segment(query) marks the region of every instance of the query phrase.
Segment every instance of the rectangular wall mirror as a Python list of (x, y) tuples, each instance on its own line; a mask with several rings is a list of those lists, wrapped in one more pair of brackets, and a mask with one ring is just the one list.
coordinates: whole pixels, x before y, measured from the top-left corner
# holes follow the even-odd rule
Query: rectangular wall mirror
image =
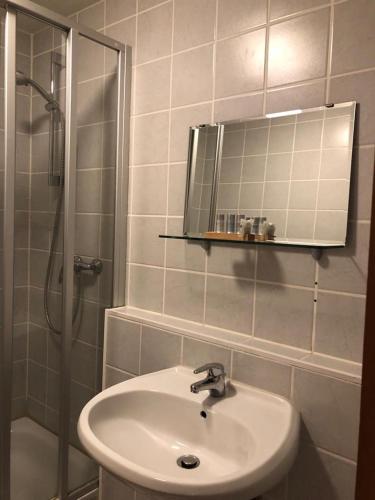
[(194, 126), (190, 128), (188, 165), (184, 225), (184, 235), (239, 240), (244, 239), (285, 244), (302, 244), (308, 246), (344, 246), (346, 242), (355, 109), (355, 102), (347, 102), (310, 109), (298, 110), (265, 116), (261, 118), (207, 125)]

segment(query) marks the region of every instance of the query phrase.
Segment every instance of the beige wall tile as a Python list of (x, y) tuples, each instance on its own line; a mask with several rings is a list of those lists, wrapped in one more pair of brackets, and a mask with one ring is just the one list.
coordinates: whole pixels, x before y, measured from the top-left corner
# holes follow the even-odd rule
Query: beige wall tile
[(235, 97), (223, 100), (215, 101), (214, 106), (214, 121), (219, 121), (240, 119), (249, 117), (262, 115), (263, 94), (256, 94), (258, 95)]
[(291, 367), (279, 364), (269, 360), (255, 356), (235, 351), (233, 354), (233, 365), (232, 378), (244, 383), (278, 394), (287, 398), (290, 398), (291, 382)]
[(355, 488), (356, 468), (354, 463), (344, 460), (331, 454), (308, 445), (302, 445), (292, 470), (289, 475), (288, 486), (288, 500), (313, 499), (318, 498), (322, 500), (330, 500), (334, 498), (341, 500), (352, 500), (354, 497)]
[(214, 37), (214, 31), (216, 16), (216, 0), (179, 0), (174, 7), (174, 38), (173, 43), (174, 53), (186, 49), (212, 41)]
[(295, 375), (293, 394), (293, 401), (296, 407), (300, 411), (304, 426), (303, 436), (305, 440), (312, 441), (315, 445), (347, 458), (355, 460), (357, 456), (357, 451), (359, 416), (360, 386), (301, 370), (297, 369)]
[(315, 351), (361, 363), (362, 357), (364, 326), (365, 304), (365, 298), (332, 294), (320, 292), (318, 296), (317, 309), (315, 344)]
[(254, 286), (252, 282), (248, 281), (232, 279), (216, 276), (207, 276), (206, 306), (206, 311), (205, 320), (207, 324), (244, 333), (250, 334), (252, 330), (253, 298), (253, 292)]
[(375, 23), (375, 4), (370, 0), (352, 0), (335, 6), (334, 18), (332, 62), (332, 74), (343, 73), (374, 66), (375, 38), (373, 35), (373, 27)]
[(255, 253), (254, 249), (248, 248), (240, 248), (236, 245), (224, 244), (219, 244), (212, 245), (210, 254), (209, 254), (207, 262), (207, 269), (208, 273), (230, 275), (240, 278), (254, 278), (255, 262)]
[(144, 10), (149, 9), (158, 5), (159, 4), (164, 2), (166, 0), (138, 0), (138, 12), (140, 12)]
[(275, 86), (324, 76), (326, 68), (326, 58), (328, 38), (329, 9), (316, 12), (272, 26), (270, 30), (269, 60), (268, 77), (268, 86)]
[(180, 336), (176, 335), (154, 328), (142, 326), (141, 351), (140, 372), (143, 374), (161, 370), (167, 368), (180, 364), (182, 340)]
[(326, 4), (326, 0), (271, 0), (270, 13), (271, 19), (273, 19), (295, 13), (296, 12)]
[(141, 215), (163, 215), (166, 213), (167, 179), (168, 169), (166, 165), (156, 166), (133, 168), (131, 173), (132, 179), (132, 204), (131, 213)]
[(165, 218), (153, 217), (130, 217), (131, 230), (130, 255), (131, 262), (142, 264), (161, 266), (164, 264), (165, 243), (165, 239), (159, 238), (159, 234), (163, 234), (165, 231)]
[(172, 107), (192, 104), (200, 102), (207, 101), (212, 99), (213, 59), (213, 46), (209, 45), (176, 55), (173, 58), (172, 93)]
[(106, 6), (106, 23), (109, 24), (119, 21), (119, 20), (130, 16), (136, 14), (136, 0), (106, 0), (105, 4)]
[(319, 273), (319, 286), (324, 289), (350, 292), (353, 293), (365, 293), (366, 289), (367, 279), (368, 250), (369, 238), (369, 224), (349, 224), (348, 241), (348, 246), (343, 249), (326, 252), (319, 263), (320, 268)]
[(375, 85), (375, 71), (345, 76), (331, 79), (329, 101), (336, 102), (342, 102), (354, 100), (360, 103), (356, 126), (356, 139), (359, 144), (373, 144), (375, 133), (375, 112), (373, 104), (373, 94), (372, 90)]
[(129, 374), (120, 370), (116, 369), (106, 365), (104, 369), (105, 371), (105, 386), (102, 388), (107, 388), (130, 379), (133, 378), (132, 375)]
[(311, 345), (313, 314), (313, 291), (290, 288), (277, 285), (273, 285), (258, 283), (256, 289), (255, 320), (255, 336), (276, 342), (286, 344), (305, 349), (310, 349)]
[(175, 271), (171, 270), (167, 270), (166, 274), (165, 291), (165, 301), (164, 312), (169, 315), (181, 317), (192, 321), (203, 322), (204, 279), (204, 276), (200, 274), (195, 274), (188, 272)]
[(315, 263), (308, 250), (290, 249), (277, 248), (277, 249), (260, 248), (258, 251), (258, 257), (257, 278), (266, 281), (277, 282), (312, 287), (314, 283), (315, 273)]
[(106, 356), (105, 362), (113, 367), (135, 374), (139, 374), (140, 344), (140, 334), (141, 328), (139, 324), (111, 317), (109, 317), (107, 321), (107, 333)]
[(135, 114), (141, 114), (165, 109), (169, 107), (170, 91), (170, 75), (171, 59), (167, 58), (158, 61), (142, 65), (136, 68), (135, 108)]
[(224, 97), (254, 91), (262, 88), (263, 84), (264, 68), (265, 29), (263, 29), (217, 43), (216, 58), (216, 69), (215, 98)]
[(172, 37), (172, 3), (169, 2), (158, 7), (140, 14), (138, 18), (137, 45), (137, 64), (161, 57), (169, 55), (171, 51)]
[(350, 219), (371, 220), (372, 184), (375, 161), (374, 163), (374, 147), (354, 149), (353, 158), (353, 162), (351, 182), (351, 187), (350, 210), (349, 215)]
[(267, 113), (271, 113), (293, 109), (305, 109), (305, 108), (321, 106), (325, 103), (325, 82), (317, 82), (317, 83), (301, 85), (295, 87), (269, 91), (267, 94)]
[[(99, 3), (88, 8), (78, 14), (78, 22), (83, 24), (93, 29), (98, 30), (104, 28), (104, 3)], [(107, 3), (108, 9), (110, 9), (110, 7)]]
[(198, 341), (185, 337), (183, 339), (183, 354), (182, 363), (193, 368), (197, 368), (209, 362), (219, 362), (223, 364), (228, 377), (230, 376), (231, 358), (231, 351), (227, 349), (209, 343)]
[(226, 0), (219, 0), (218, 7), (218, 38), (220, 38), (238, 33), (262, 24), (266, 22), (266, 18), (267, 2), (264, 0), (232, 0), (229, 2)]
[(162, 269), (143, 266), (130, 265), (130, 282), (129, 305), (144, 309), (161, 312), (163, 300), (163, 284), (164, 272)]
[(135, 118), (134, 136), (134, 165), (145, 164), (162, 163), (168, 161), (168, 144), (169, 122), (169, 112), (162, 112), (149, 115), (147, 115)]
[[(116, 39), (117, 40), (132, 47), (132, 58), (133, 64), (135, 61), (135, 53), (134, 51), (136, 43), (136, 32), (135, 34), (136, 22), (135, 17), (134, 17), (118, 22), (118, 18), (115, 22), (117, 23), (105, 28), (105, 34)], [(106, 50), (106, 72), (113, 71), (116, 67), (115, 58), (112, 51)]]

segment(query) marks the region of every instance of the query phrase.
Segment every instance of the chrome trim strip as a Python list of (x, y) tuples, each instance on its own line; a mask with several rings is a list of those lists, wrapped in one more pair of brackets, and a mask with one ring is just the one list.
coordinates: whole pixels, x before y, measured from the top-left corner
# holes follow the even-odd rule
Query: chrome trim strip
[(211, 196), (210, 206), (209, 227), (209, 231), (215, 231), (216, 214), (217, 198), (218, 184), (220, 176), (220, 172), (222, 155), (222, 150), (224, 134), (224, 125), (218, 124), (217, 140), (214, 167), (213, 182)]
[(12, 355), (13, 333), (13, 320), (14, 268), (14, 203), (16, 160), (16, 12), (8, 8), (5, 19), (5, 41), (4, 82), (4, 152), (5, 169), (4, 174), (3, 248), (2, 269), (3, 279), (2, 314), (1, 355), (2, 372), (1, 395), (1, 425), (0, 434), (2, 455), (0, 461), (0, 496), (3, 500), (10, 498), (10, 451), (11, 429), (12, 383)]
[(62, 329), (60, 371), (60, 401), (59, 432), (58, 497), (63, 500), (68, 496), (68, 482), (69, 445), (70, 425), (70, 390), (71, 356), (73, 318), (74, 265), (75, 229), (76, 183), (77, 133), (77, 86), (78, 32), (72, 28), (68, 34), (66, 54), (66, 113), (64, 197), (63, 277)]
[(199, 138), (200, 127), (190, 127), (189, 132), (188, 158), (187, 163), (187, 177), (186, 181), (185, 204), (184, 210), (183, 233), (184, 234), (191, 232), (190, 221), (190, 209), (192, 206), (193, 194), (193, 190), (195, 178), (196, 163), (197, 157), (197, 153)]
[(114, 240), (113, 263), (113, 286), (112, 307), (117, 307), (125, 305), (126, 251), (127, 235), (128, 184), (129, 168), (129, 148), (130, 126), (130, 104), (131, 82), (131, 48), (127, 45), (125, 52), (118, 52), (118, 84), (117, 107), (117, 132), (116, 155), (116, 179)]
[(68, 31), (73, 29), (83, 36), (91, 40), (99, 43), (109, 48), (121, 51), (125, 51), (125, 45), (92, 29), (91, 29), (49, 9), (39, 5), (29, 0), (0, 0), (0, 6), (6, 8), (10, 7), (33, 17), (35, 17)]

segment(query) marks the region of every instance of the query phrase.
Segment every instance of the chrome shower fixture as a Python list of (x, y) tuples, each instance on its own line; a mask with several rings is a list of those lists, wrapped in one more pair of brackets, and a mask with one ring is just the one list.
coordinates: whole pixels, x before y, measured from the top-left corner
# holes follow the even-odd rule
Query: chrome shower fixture
[(47, 102), (44, 108), (48, 111), (60, 110), (58, 102), (54, 99), (52, 95), (45, 90), (39, 83), (32, 79), (28, 77), (21, 71), (17, 70), (16, 73), (16, 81), (17, 85), (22, 86), (32, 86)]

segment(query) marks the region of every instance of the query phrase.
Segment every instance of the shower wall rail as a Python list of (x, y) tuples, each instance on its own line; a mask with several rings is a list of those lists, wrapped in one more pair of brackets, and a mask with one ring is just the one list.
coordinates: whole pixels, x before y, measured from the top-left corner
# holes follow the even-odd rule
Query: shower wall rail
[(5, 49), (4, 82), (5, 113), (4, 117), (5, 139), (4, 158), (5, 162), (3, 222), (3, 254), (1, 263), (3, 276), (1, 304), (2, 312), (2, 330), (0, 339), (0, 500), (10, 500), (10, 446), (11, 412), (13, 310), (14, 266), (14, 220), (16, 153), (16, 39), (17, 13), (23, 13), (46, 22), (67, 32), (66, 87), (65, 180), (64, 203), (65, 207), (64, 222), (63, 311), (62, 346), (60, 366), (60, 390), (59, 443), (58, 500), (70, 499), (68, 483), (69, 423), (69, 388), (71, 360), (74, 247), (75, 205), (77, 136), (77, 118), (76, 114), (78, 37), (79, 35), (117, 52), (117, 122), (115, 220), (113, 268), (113, 307), (125, 304), (125, 269), (127, 189), (128, 177), (128, 140), (129, 136), (131, 49), (117, 41), (77, 23), (28, 0), (0, 0), (0, 8), (5, 9)]

